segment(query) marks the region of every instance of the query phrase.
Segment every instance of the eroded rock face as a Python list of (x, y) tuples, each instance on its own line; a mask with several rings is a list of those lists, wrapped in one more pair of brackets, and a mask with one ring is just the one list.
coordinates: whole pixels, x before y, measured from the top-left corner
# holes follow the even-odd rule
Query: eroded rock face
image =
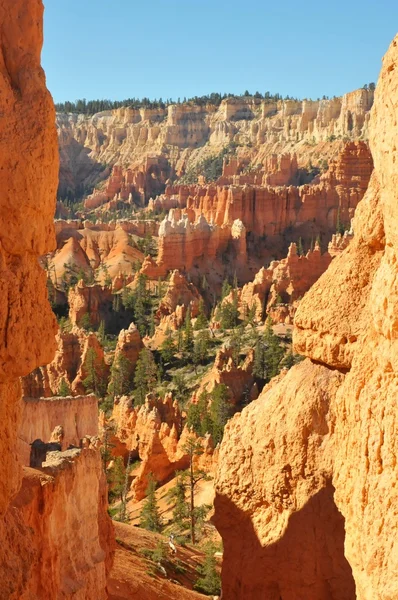
[(86, 390), (83, 381), (88, 376), (87, 368), (88, 354), (90, 350), (94, 352), (94, 363), (97, 373), (105, 377), (109, 369), (104, 360), (104, 351), (95, 333), (87, 333), (82, 329), (75, 327), (70, 331), (59, 331), (56, 336), (57, 348), (54, 358), (49, 364), (38, 368), (22, 379), (23, 395), (28, 398), (45, 398), (57, 396), (63, 381), (68, 385), (72, 394), (84, 394)]
[(292, 369), (281, 382), (266, 391), (228, 425), (221, 449), (217, 483), (216, 522), (223, 536), (226, 550), (223, 577), (224, 594), (230, 599), (332, 599), (384, 600), (398, 597), (395, 543), (397, 532), (397, 471), (396, 400), (398, 392), (398, 371), (397, 328), (398, 300), (396, 288), (398, 243), (397, 227), (398, 221), (397, 197), (398, 169), (396, 162), (398, 80), (398, 41), (396, 37), (385, 56), (370, 124), (370, 141), (375, 167), (366, 195), (358, 207), (353, 224), (354, 236), (348, 248), (339, 255), (301, 302), (295, 320), (294, 340), (296, 349), (311, 358)]
[(114, 360), (117, 361), (118, 357), (122, 355), (129, 361), (132, 370), (134, 371), (141, 349), (142, 351), (143, 345), (140, 334), (134, 323), (131, 323), (128, 329), (124, 330), (122, 329), (119, 334), (115, 352)]
[[(0, 424), (0, 540), (0, 597), (5, 600), (26, 600), (46, 598), (105, 598), (106, 574), (109, 564), (110, 552), (105, 551), (106, 539), (110, 540), (108, 547), (112, 550), (112, 534), (106, 510), (106, 487), (102, 478), (99, 450), (86, 450), (94, 454), (79, 454), (71, 465), (69, 473), (61, 468), (53, 480), (38, 482), (34, 493), (28, 497), (24, 495), (26, 477), (22, 481), (21, 463), (18, 456), (17, 438), (21, 416), (21, 386), (17, 378), (52, 360), (55, 350), (56, 323), (47, 298), (46, 277), (39, 264), (39, 257), (55, 248), (53, 218), (57, 185), (58, 157), (54, 106), (45, 85), (45, 79), (41, 64), (43, 6), (41, 0), (0, 0), (1, 45), (0, 60), (0, 106), (2, 117), (0, 124), (1, 247), (0, 252), (0, 392), (2, 418)], [(81, 529), (81, 518), (86, 513), (87, 531)], [(40, 471), (34, 471), (36, 477), (41, 478)]]
[[(106, 574), (111, 565), (111, 557), (114, 546), (114, 536), (113, 527), (106, 513), (107, 505), (106, 483), (99, 452), (93, 449), (84, 449), (51, 454), (41, 471), (25, 468), (23, 484), (15, 501), (15, 505), (29, 528), (31, 547), (33, 551), (29, 583), (29, 587), (16, 598), (23, 600), (34, 598), (55, 598), (84, 600), (91, 599), (106, 600)], [(83, 536), (83, 525), (86, 532)]]
[[(47, 300), (45, 275), (38, 263), (38, 257), (55, 246), (52, 219), (54, 210), (58, 164), (53, 104), (45, 87), (44, 74), (39, 63), (42, 40), (42, 3), (35, 1), (27, 3), (18, 0), (11, 5), (5, 1), (0, 3), (0, 19), (3, 25), (3, 40), (0, 61), (2, 74), (0, 80), (1, 97), (0, 154), (3, 167), (0, 171), (2, 228), (0, 269), (1, 273), (0, 331), (1, 335), (0, 358), (1, 403), (4, 414), (0, 426), (0, 444), (4, 459), (0, 467), (1, 492), (0, 497), (0, 518), (3, 518), (11, 497), (18, 487), (20, 474), (15, 453), (19, 409), (20, 387), (17, 378), (50, 359), (55, 349), (54, 339), (56, 324)], [(21, 147), (25, 155), (23, 167), (17, 168), (21, 159)]]
[[(306, 361), (290, 371), (278, 385), (268, 390), (229, 423), (221, 447), (216, 496), (216, 524), (224, 536), (223, 592), (228, 599), (294, 599), (305, 598), (311, 600), (330, 598), (355, 599), (354, 588), (349, 566), (343, 554), (344, 524), (333, 501), (333, 491), (330, 483), (332, 471), (331, 431), (334, 425), (334, 418), (329, 411), (329, 405), (344, 377), (339, 373)], [(328, 532), (324, 527), (324, 519), (328, 524)], [(338, 558), (336, 548), (341, 552)]]
[[(129, 243), (129, 236), (122, 223), (118, 224), (118, 227), (111, 229), (105, 223), (95, 226), (84, 222), (84, 227), (76, 221), (68, 222), (57, 221), (57, 250), (49, 261), (48, 270), (53, 283), (61, 286), (64, 278), (68, 279), (68, 271), (76, 274), (82, 272), (89, 277), (95, 275), (99, 283), (104, 284), (109, 281), (109, 285), (118, 277), (124, 277), (125, 281), (131, 281), (136, 263), (142, 261), (144, 256), (138, 249)], [(134, 227), (130, 228), (134, 231)]]
[[(45, 442), (60, 441), (62, 450), (66, 450), (71, 445), (80, 447), (82, 439), (86, 436), (98, 436), (98, 399), (93, 395), (69, 397), (62, 398), (58, 397), (53, 398), (25, 399), (22, 404), (22, 421), (19, 431), (18, 450), (21, 462), (25, 466), (29, 466), (30, 444), (35, 440), (39, 439)], [(62, 428), (62, 435), (55, 439), (57, 426)]]
[(246, 359), (242, 365), (237, 364), (232, 350), (228, 348), (223, 348), (217, 351), (213, 366), (201, 381), (199, 389), (195, 394), (198, 398), (201, 392), (205, 390), (211, 392), (216, 385), (225, 385), (228, 389), (230, 403), (236, 405), (242, 402), (247, 402), (257, 397), (258, 393), (257, 385), (254, 382), (254, 378), (252, 371), (254, 356), (253, 350), (249, 350)]
[(158, 209), (168, 207), (172, 199), (174, 204), (191, 212), (193, 221), (202, 214), (208, 222), (221, 226), (231, 224), (237, 219), (241, 220), (247, 231), (259, 236), (266, 235), (274, 240), (289, 227), (301, 228), (302, 232), (311, 235), (311, 228), (316, 224), (317, 232), (331, 233), (335, 232), (337, 217), (344, 226), (349, 224), (358, 203), (365, 193), (373, 167), (373, 163), (367, 144), (363, 142), (352, 142), (344, 145), (334, 160), (330, 161), (328, 171), (310, 183), (299, 186), (297, 179), (287, 179), (284, 185), (269, 185), (268, 180), (268, 167), (266, 163), (262, 172), (265, 183), (257, 182), (254, 175), (246, 181), (234, 184), (224, 185), (222, 179), (214, 184), (200, 186), (196, 185), (182, 185), (168, 186), (165, 191), (165, 195), (158, 200)]
[[(133, 475), (130, 500), (138, 501), (144, 498), (148, 482), (150, 472), (159, 483), (164, 483), (177, 471), (186, 469), (189, 465), (189, 458), (184, 446), (189, 438), (196, 435), (183, 426), (182, 414), (176, 401), (169, 392), (163, 399), (152, 395), (147, 396), (145, 403), (141, 406), (133, 407), (130, 398), (123, 396), (115, 402), (112, 415), (112, 421), (115, 426), (114, 453), (123, 455), (126, 459), (129, 454), (131, 459), (139, 459), (140, 463)], [(214, 446), (209, 436), (201, 439), (203, 454), (197, 458), (199, 466), (209, 472), (214, 472), (218, 453), (214, 453)]]
[[(279, 261), (272, 261), (267, 269), (263, 267), (255, 276), (253, 281), (245, 285), (238, 292), (238, 305), (241, 314), (244, 318), (251, 309), (257, 322), (262, 320), (274, 309), (274, 318), (277, 313), (275, 305), (282, 304), (290, 306), (286, 311), (280, 311), (281, 315), (280, 322), (289, 321), (294, 314), (294, 303), (304, 295), (325, 271), (332, 260), (332, 256), (327, 252), (322, 254), (317, 242), (313, 250), (309, 250), (305, 256), (298, 256), (296, 244), (290, 245), (287, 257)], [(226, 298), (226, 301), (231, 301), (232, 296)]]
[[(219, 107), (187, 104), (173, 105), (163, 109), (132, 109), (127, 107), (99, 113), (93, 116), (58, 114), (57, 119), (61, 159), (60, 180), (60, 195), (110, 176), (104, 165), (117, 165), (108, 183), (93, 198), (101, 202), (118, 194), (125, 195), (134, 194), (149, 199), (162, 191), (162, 187), (173, 171), (180, 175), (206, 156), (213, 156), (231, 142), (247, 141), (252, 148), (251, 154), (256, 164), (269, 160), (268, 169), (274, 186), (289, 180), (289, 159), (279, 166), (275, 164), (275, 153), (288, 155), (294, 145), (303, 153), (303, 140), (317, 145), (329, 140), (332, 153), (342, 145), (338, 138), (358, 139), (367, 137), (370, 109), (373, 102), (373, 91), (360, 89), (340, 97), (329, 100), (296, 102), (291, 100), (275, 102), (263, 101), (253, 98), (227, 99), (222, 101)], [(226, 177), (239, 175), (243, 181), (247, 174), (242, 175), (232, 166), (225, 173)], [(127, 167), (123, 173), (120, 166)], [(308, 162), (308, 155), (302, 158)]]

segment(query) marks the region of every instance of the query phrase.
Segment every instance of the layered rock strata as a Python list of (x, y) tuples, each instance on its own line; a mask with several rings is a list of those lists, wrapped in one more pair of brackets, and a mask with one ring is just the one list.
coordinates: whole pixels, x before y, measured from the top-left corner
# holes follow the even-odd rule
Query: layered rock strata
[(84, 437), (87, 436), (94, 437), (98, 436), (98, 399), (93, 395), (88, 396), (62, 397), (31, 399), (25, 398), (22, 404), (22, 418), (19, 433), (19, 453), (23, 466), (29, 466), (30, 445), (34, 440), (39, 439), (46, 442), (50, 441), (53, 432), (57, 426), (62, 427), (62, 449), (66, 450), (71, 445), (79, 448)]
[(70, 331), (59, 331), (56, 336), (57, 348), (54, 358), (50, 363), (33, 371), (22, 379), (23, 395), (28, 398), (45, 398), (57, 396), (63, 382), (68, 386), (73, 395), (85, 394), (84, 379), (88, 376), (87, 363), (88, 354), (90, 350), (95, 353), (94, 364), (97, 373), (105, 377), (109, 369), (105, 362), (103, 349), (95, 333), (87, 333), (82, 329), (75, 327)]
[(57, 122), (61, 160), (60, 181), (61, 196), (70, 191), (76, 192), (110, 175), (105, 165), (115, 165), (130, 168), (123, 176), (117, 170), (99, 193), (106, 198), (116, 193), (153, 197), (162, 190), (162, 186), (173, 173), (182, 174), (205, 157), (217, 155), (223, 147), (233, 144), (245, 147), (243, 154), (251, 147), (249, 162), (260, 164), (273, 154), (291, 152), (292, 144), (297, 154), (307, 161), (310, 153), (325, 152), (325, 142), (329, 140), (330, 147), (326, 152), (334, 152), (340, 147), (342, 138), (353, 140), (367, 137), (370, 108), (373, 102), (373, 90), (360, 89), (338, 98), (316, 101), (303, 101), (283, 100), (275, 102), (253, 98), (225, 99), (219, 107), (187, 104), (173, 105), (163, 109), (137, 109), (125, 108), (99, 113), (91, 117), (72, 114), (57, 115)]

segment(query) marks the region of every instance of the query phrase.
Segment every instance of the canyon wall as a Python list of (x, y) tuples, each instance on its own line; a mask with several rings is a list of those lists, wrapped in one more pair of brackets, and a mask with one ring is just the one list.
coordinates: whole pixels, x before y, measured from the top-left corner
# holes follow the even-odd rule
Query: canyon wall
[(396, 163), (398, 79), (398, 36), (385, 56), (370, 123), (370, 142), (375, 168), (366, 195), (358, 207), (353, 224), (354, 236), (348, 247), (336, 257), (301, 302), (295, 319), (294, 340), (295, 349), (309, 358), (292, 369), (283, 379), (265, 390), (258, 399), (229, 422), (221, 447), (216, 487), (216, 524), (224, 538), (223, 593), (228, 599), (263, 600), (321, 600), (325, 599), (392, 600), (398, 597), (396, 540), (397, 532), (397, 422), (396, 400), (398, 391), (397, 316), (398, 312), (397, 279), (398, 168)]
[(57, 114), (57, 124), (61, 160), (60, 179), (60, 193), (82, 191), (99, 180), (109, 177), (110, 171), (106, 165), (118, 165), (132, 168), (126, 178), (116, 171), (103, 190), (104, 198), (110, 199), (116, 193), (149, 198), (161, 192), (167, 180), (173, 173), (181, 175), (204, 158), (218, 154), (223, 147), (233, 144), (238, 147), (239, 155), (249, 155), (254, 164), (261, 163), (270, 155), (291, 152), (293, 146), (298, 148), (299, 161), (302, 166), (316, 150), (328, 156), (333, 156), (341, 146), (341, 140), (367, 139), (369, 112), (373, 102), (373, 90), (359, 89), (342, 97), (315, 101), (282, 100), (275, 102), (253, 98), (230, 98), (222, 101), (220, 106), (187, 104), (171, 105), (164, 109), (134, 109), (126, 107), (89, 116), (73, 114)]
[[(98, 450), (77, 451), (68, 458), (60, 452), (49, 479), (40, 471), (22, 471), (17, 440), (22, 414), (20, 377), (51, 360), (55, 351), (56, 322), (47, 299), (46, 276), (39, 264), (39, 257), (55, 248), (53, 219), (58, 175), (58, 155), (54, 106), (45, 85), (45, 79), (41, 64), (43, 6), (41, 0), (0, 0), (0, 22), (2, 26), (2, 41), (0, 57), (0, 104), (2, 116), (0, 127), (1, 246), (0, 359), (0, 394), (2, 413), (0, 424), (0, 537), (2, 541), (0, 552), (0, 599), (5, 600), (24, 600), (52, 598), (105, 599), (106, 573), (110, 566), (110, 552), (112, 548), (112, 532), (106, 510), (106, 489)], [(31, 474), (36, 480), (34, 493), (24, 495)], [(64, 468), (64, 460), (73, 460), (68, 468)]]
[(22, 405), (22, 413), (21, 426), (19, 430), (19, 456), (24, 466), (30, 466), (30, 444), (37, 439), (49, 441), (54, 430), (58, 426), (62, 426), (63, 432), (62, 449), (65, 450), (71, 445), (79, 447), (82, 439), (86, 436), (94, 437), (98, 436), (98, 399), (93, 395), (60, 398), (62, 397), (30, 399), (24, 398)]

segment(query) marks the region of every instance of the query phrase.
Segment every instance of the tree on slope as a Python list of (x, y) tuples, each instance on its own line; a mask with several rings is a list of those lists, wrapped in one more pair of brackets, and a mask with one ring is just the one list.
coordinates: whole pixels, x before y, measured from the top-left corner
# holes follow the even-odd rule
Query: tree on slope
[(156, 489), (157, 485), (152, 473), (150, 473), (148, 479), (148, 485), (146, 491), (146, 499), (143, 505), (140, 516), (140, 526), (150, 531), (161, 533), (162, 526), (161, 519), (156, 497)]

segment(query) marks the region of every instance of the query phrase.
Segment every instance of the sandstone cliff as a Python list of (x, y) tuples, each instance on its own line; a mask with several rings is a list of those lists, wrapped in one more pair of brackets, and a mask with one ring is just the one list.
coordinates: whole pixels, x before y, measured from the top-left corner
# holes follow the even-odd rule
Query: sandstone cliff
[[(0, 429), (0, 446), (2, 457), (0, 468), (0, 538), (3, 542), (0, 551), (0, 599), (7, 600), (62, 598), (105, 598), (106, 575), (109, 568), (113, 536), (106, 510), (106, 488), (101, 477), (101, 465), (98, 450), (76, 451), (69, 466), (60, 469), (49, 479), (38, 471), (22, 474), (17, 442), (22, 409), (20, 377), (51, 360), (55, 351), (56, 323), (47, 298), (46, 277), (39, 264), (39, 257), (56, 248), (53, 221), (57, 183), (58, 159), (54, 106), (45, 85), (45, 79), (41, 64), (43, 6), (41, 0), (0, 1), (1, 44), (0, 63), (0, 101), (2, 117), (0, 125), (1, 247), (1, 292), (0, 315), (1, 343), (0, 393), (2, 410)], [(30, 494), (26, 492), (31, 474), (35, 481)], [(87, 519), (87, 530), (79, 525)]]
[(326, 599), (391, 600), (398, 597), (395, 543), (397, 531), (396, 455), (397, 451), (396, 425), (397, 369), (396, 317), (398, 305), (396, 290), (398, 239), (397, 189), (398, 171), (396, 164), (398, 37), (385, 56), (370, 123), (370, 142), (375, 168), (368, 190), (355, 215), (353, 240), (306, 295), (296, 314), (294, 338), (296, 349), (310, 358), (293, 368), (283, 380), (266, 391), (228, 425), (220, 454), (220, 466), (216, 486), (216, 523), (223, 536), (226, 550), (223, 571), (223, 592), (228, 599)]
[(100, 113), (91, 117), (73, 114), (58, 114), (57, 121), (61, 161), (60, 180), (60, 192), (63, 197), (68, 190), (75, 193), (110, 175), (106, 165), (117, 165), (131, 168), (126, 177), (116, 170), (101, 192), (108, 200), (117, 194), (149, 199), (162, 191), (167, 180), (173, 174), (181, 175), (205, 157), (217, 155), (223, 147), (233, 144), (241, 148), (238, 154), (257, 165), (272, 155), (296, 151), (301, 166), (306, 164), (310, 157), (320, 153), (325, 157), (334, 156), (339, 149), (343, 138), (354, 140), (367, 137), (370, 108), (373, 102), (373, 91), (360, 89), (338, 98), (316, 101), (298, 101), (288, 100), (276, 102), (263, 101), (253, 98), (225, 99), (219, 107), (209, 105), (204, 107), (190, 104), (171, 105), (164, 109), (132, 109), (127, 107)]
[(106, 513), (107, 505), (107, 489), (99, 451), (92, 449), (80, 450), (76, 449), (54, 454), (44, 463), (42, 471), (28, 468), (24, 470), (23, 484), (14, 503), (29, 528), (29, 539), (32, 558), (28, 589), (18, 596), (18, 600), (42, 599), (55, 598), (83, 600), (106, 600), (108, 596), (106, 592), (106, 583), (107, 571), (111, 565), (111, 555), (114, 544), (114, 533), (112, 524)]
[(95, 333), (87, 333), (78, 327), (74, 327), (69, 331), (59, 331), (56, 336), (57, 348), (54, 358), (50, 363), (33, 371), (22, 379), (23, 395), (29, 398), (46, 398), (58, 395), (62, 381), (66, 383), (72, 394), (85, 394), (85, 389), (83, 382), (87, 375), (87, 354), (92, 349), (95, 353), (94, 364), (97, 374), (105, 377), (110, 368), (105, 364), (103, 349)]

